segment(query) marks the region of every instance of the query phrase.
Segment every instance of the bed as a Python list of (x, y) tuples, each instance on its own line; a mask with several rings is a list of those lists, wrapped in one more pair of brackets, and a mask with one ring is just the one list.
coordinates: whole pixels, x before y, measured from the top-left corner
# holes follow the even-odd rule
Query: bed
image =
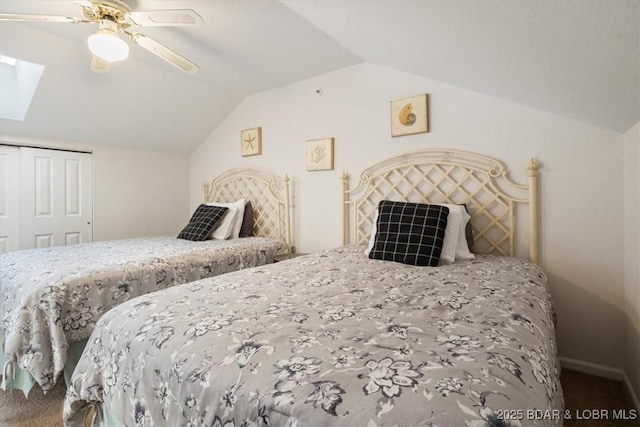
[[(501, 162), (485, 156), (452, 150), (425, 150), (388, 159), (363, 171), (357, 188), (350, 190), (348, 174), (343, 176), (344, 246), (278, 263), (205, 279), (137, 298), (113, 309), (100, 320), (71, 379), (64, 406), (64, 421), (66, 426), (79, 426), (91, 416), (95, 425), (112, 426), (132, 425), (371, 426), (415, 426), (562, 425), (563, 402), (555, 337), (554, 313), (545, 273), (535, 262), (514, 256), (521, 246), (528, 247), (533, 258), (538, 256), (536, 167), (533, 161), (529, 165), (529, 185), (514, 184)], [(372, 258), (363, 253), (376, 222), (376, 236), (384, 235), (384, 221), (374, 221), (376, 207), (384, 218), (384, 201), (466, 204), (471, 213), (475, 253), (473, 258), (431, 268)], [(518, 205), (528, 204), (530, 237), (516, 241)], [(506, 185), (523, 196), (509, 195), (502, 185)]]
[[(169, 236), (116, 240), (12, 252), (0, 257), (0, 361), (3, 389), (16, 388), (23, 390), (26, 396), (36, 382), (44, 391), (51, 390), (62, 373), (68, 381), (87, 340), (100, 317), (110, 309), (134, 297), (176, 285), (250, 267), (271, 263), (275, 256), (290, 252), (289, 177), (280, 178), (269, 172), (247, 168), (231, 170), (203, 185), (204, 203), (225, 206), (238, 205), (251, 206), (252, 213), (238, 210), (237, 218), (227, 224), (230, 235), (244, 221), (250, 237), (223, 239), (192, 241)], [(225, 213), (229, 208), (219, 209)]]

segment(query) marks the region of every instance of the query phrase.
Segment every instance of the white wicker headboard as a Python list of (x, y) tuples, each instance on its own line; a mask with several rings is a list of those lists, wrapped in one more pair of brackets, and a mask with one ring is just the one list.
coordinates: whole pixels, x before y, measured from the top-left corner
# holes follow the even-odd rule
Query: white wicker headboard
[(368, 243), (374, 213), (380, 200), (388, 200), (427, 203), (466, 203), (470, 211), (475, 244), (473, 249), (474, 253), (490, 253), (514, 256), (516, 244), (516, 208), (518, 204), (529, 204), (529, 257), (531, 261), (538, 263), (538, 212), (537, 167), (533, 158), (529, 164), (529, 185), (522, 185), (512, 181), (504, 164), (497, 159), (466, 151), (442, 149), (427, 149), (396, 156), (380, 162), (364, 170), (356, 187), (350, 191), (347, 172), (342, 175), (343, 195), (343, 243), (364, 245)]
[(209, 182), (203, 183), (204, 199), (205, 203), (212, 202), (233, 202), (239, 199), (243, 198), (251, 202), (253, 210), (254, 224), (254, 235), (260, 237), (270, 237), (282, 240), (286, 243), (289, 253), (292, 247), (291, 236), (289, 185), (291, 181), (287, 175), (281, 178), (267, 171), (249, 168), (241, 168), (227, 171)]

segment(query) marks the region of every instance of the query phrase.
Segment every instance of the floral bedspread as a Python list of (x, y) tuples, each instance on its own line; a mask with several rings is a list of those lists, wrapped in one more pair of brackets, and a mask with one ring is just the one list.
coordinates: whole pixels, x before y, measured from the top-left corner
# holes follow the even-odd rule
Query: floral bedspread
[(556, 349), (552, 303), (545, 275), (536, 265), (516, 258), (484, 256), (435, 269), (367, 259), (361, 247), (343, 247), (287, 261), (194, 282), (131, 300), (102, 316), (73, 375), (65, 402), (64, 414), (66, 425), (80, 427), (86, 408), (98, 406), (126, 426), (472, 426), (560, 425), (563, 403)]
[(88, 338), (100, 317), (110, 309), (134, 297), (163, 289), (175, 285), (245, 268), (272, 262), (273, 256), (286, 251), (284, 243), (268, 238), (246, 238), (223, 241), (215, 240), (196, 242), (181, 240), (174, 237), (150, 237), (143, 238), (95, 242), (91, 243), (12, 252), (0, 256), (0, 329), (4, 332), (5, 340), (0, 347), (9, 361), (17, 362), (18, 367), (30, 373), (45, 391), (53, 387), (62, 370), (67, 359), (66, 351), (70, 343)]

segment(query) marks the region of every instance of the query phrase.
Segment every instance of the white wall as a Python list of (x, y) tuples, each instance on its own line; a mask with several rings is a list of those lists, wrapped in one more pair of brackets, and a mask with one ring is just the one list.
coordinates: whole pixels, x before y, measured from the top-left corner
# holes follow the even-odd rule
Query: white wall
[[(293, 182), (294, 240), (299, 252), (309, 252), (341, 244), (340, 173), (346, 169), (354, 177), (368, 165), (394, 154), (429, 147), (455, 148), (480, 152), (504, 160), (511, 169), (516, 180), (526, 182), (526, 165), (529, 157), (536, 156), (541, 166), (542, 263), (548, 272), (558, 312), (558, 339), (561, 356), (620, 369), (624, 366), (623, 326), (624, 322), (624, 219), (623, 210), (624, 190), (623, 135), (376, 65), (360, 64), (280, 88), (247, 97), (190, 157), (190, 208), (194, 208), (201, 199), (201, 183), (232, 167), (256, 166), (291, 175)], [(430, 94), (430, 133), (390, 138), (389, 101), (426, 92)], [(304, 160), (305, 140), (331, 136), (335, 138), (335, 170), (326, 172), (306, 172)], [(239, 130), (261, 126), (263, 135), (263, 155), (240, 157)], [(316, 88), (322, 88), (322, 96), (315, 95)]]
[(626, 313), (626, 331), (625, 338), (627, 359), (625, 369), (635, 390), (636, 396), (640, 396), (640, 122), (624, 134), (625, 182), (625, 289)]
[(94, 240), (104, 240), (155, 235), (176, 235), (189, 219), (188, 200), (188, 156), (165, 154), (97, 145), (35, 139), (30, 139), (7, 135), (0, 135), (2, 142), (80, 150), (92, 150), (94, 206)]
[(188, 207), (188, 156), (157, 153), (139, 150), (130, 150), (113, 147), (96, 147), (93, 152), (94, 162), (94, 219), (96, 226), (96, 240), (102, 240), (155, 235), (177, 235), (188, 221), (190, 213)]
[[(361, 64), (247, 97), (218, 127), (190, 157), (190, 208), (194, 208), (201, 199), (201, 183), (232, 167), (253, 166), (290, 174), (293, 180), (294, 240), (299, 252), (308, 252), (341, 245), (340, 175), (345, 169), (352, 174), (352, 184), (359, 172), (370, 164), (394, 154), (430, 147), (444, 147), (476, 151), (505, 160), (516, 180), (526, 182), (526, 164), (531, 156), (537, 157), (541, 166), (542, 263), (549, 275), (558, 313), (560, 355), (617, 368), (623, 368), (624, 286), (623, 229), (624, 172), (622, 135), (391, 69), (371, 64)], [(390, 138), (389, 101), (420, 93), (430, 93), (430, 133)], [(305, 140), (335, 137), (335, 171), (306, 172), (304, 159)], [(240, 157), (239, 130), (261, 126), (263, 135), (263, 155)], [(322, 88), (322, 96), (315, 95), (315, 88)]]

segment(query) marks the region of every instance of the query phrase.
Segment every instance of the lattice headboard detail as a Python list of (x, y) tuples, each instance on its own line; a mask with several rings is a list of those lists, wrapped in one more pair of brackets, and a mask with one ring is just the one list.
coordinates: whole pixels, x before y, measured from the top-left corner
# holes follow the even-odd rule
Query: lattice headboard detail
[(357, 185), (353, 190), (349, 190), (349, 178), (346, 172), (342, 175), (343, 195), (343, 243), (364, 245), (368, 243), (374, 213), (380, 200), (388, 200), (424, 203), (465, 203), (470, 211), (475, 244), (472, 252), (515, 256), (516, 239), (516, 213), (518, 204), (529, 204), (529, 258), (534, 262), (538, 262), (538, 230), (537, 167), (533, 158), (529, 164), (529, 185), (513, 183), (504, 164), (496, 159), (467, 151), (439, 149), (429, 149), (399, 155), (380, 162), (363, 171)]
[(290, 180), (287, 175), (281, 178), (267, 171), (249, 168), (228, 170), (210, 182), (203, 183), (204, 197), (205, 204), (213, 201), (226, 203), (235, 201), (243, 198), (252, 202), (254, 221), (254, 235), (260, 237), (270, 237), (279, 239), (285, 242), (290, 253), (292, 247), (291, 236), (291, 225), (289, 189)]

